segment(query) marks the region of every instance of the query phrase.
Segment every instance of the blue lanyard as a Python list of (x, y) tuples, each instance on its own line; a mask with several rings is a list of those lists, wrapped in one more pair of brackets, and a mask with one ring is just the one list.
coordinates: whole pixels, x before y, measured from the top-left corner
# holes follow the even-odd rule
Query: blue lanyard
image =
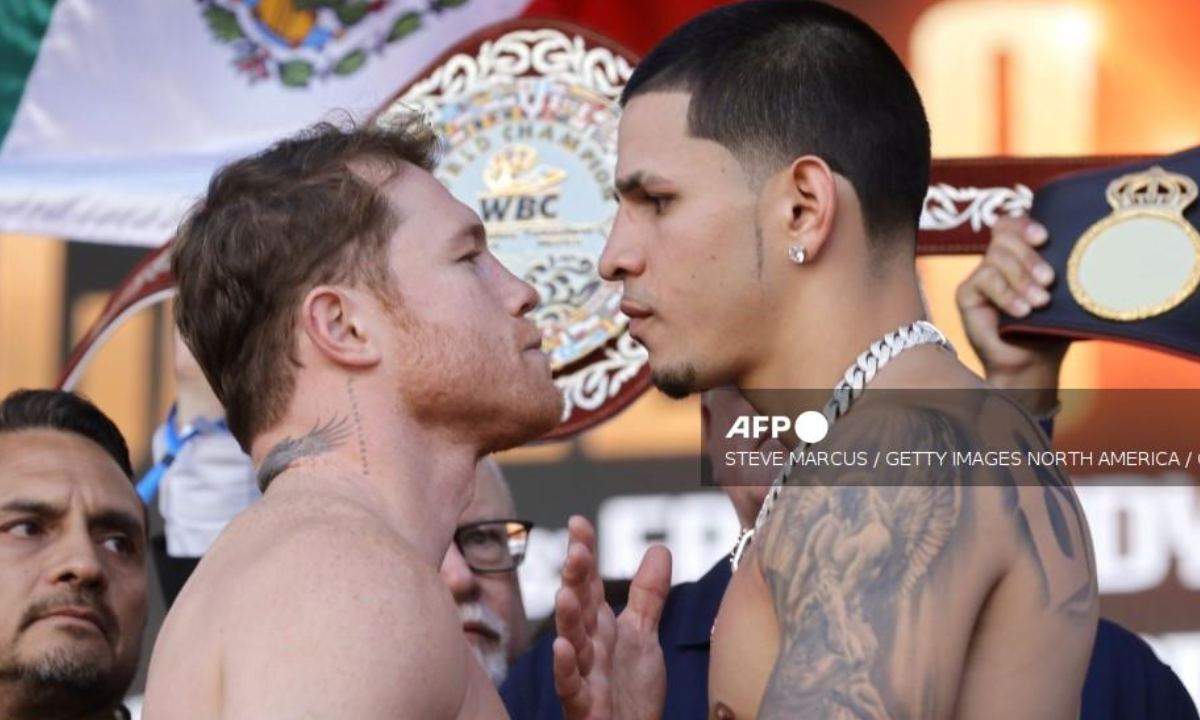
[(162, 459), (145, 474), (137, 484), (137, 491), (143, 502), (149, 503), (157, 492), (166, 471), (177, 457), (183, 447), (204, 431), (213, 432), (227, 429), (225, 420), (203, 423), (198, 421), (181, 437), (176, 430), (177, 407), (173, 404), (164, 423), (164, 439), (166, 446), (166, 451)]

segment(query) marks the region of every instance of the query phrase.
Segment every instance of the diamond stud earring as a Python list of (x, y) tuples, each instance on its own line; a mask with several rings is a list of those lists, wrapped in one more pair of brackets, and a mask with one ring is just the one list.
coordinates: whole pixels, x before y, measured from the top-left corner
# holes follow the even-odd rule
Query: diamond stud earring
[(792, 245), (788, 251), (788, 258), (794, 263), (798, 265), (804, 264), (806, 257), (806, 251), (804, 247), (799, 245)]

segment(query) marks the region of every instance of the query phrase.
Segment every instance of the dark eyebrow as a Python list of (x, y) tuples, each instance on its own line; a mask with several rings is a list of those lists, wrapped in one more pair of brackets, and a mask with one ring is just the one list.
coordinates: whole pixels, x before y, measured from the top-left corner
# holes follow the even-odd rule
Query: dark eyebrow
[(618, 178), (615, 183), (615, 189), (617, 197), (626, 196), (633, 194), (646, 193), (646, 186), (661, 183), (666, 183), (667, 179), (654, 174), (641, 171), (636, 171), (623, 178)]
[(485, 228), (482, 223), (477, 222), (472, 224), (468, 231), (472, 238), (479, 247), (485, 248), (487, 244), (487, 233)]
[(0, 512), (23, 513), (31, 514), (43, 517), (56, 517), (62, 515), (65, 510), (61, 507), (57, 506), (41, 501), (25, 499), (14, 499), (0, 506)]
[(645, 175), (641, 170), (630, 174), (623, 178), (617, 178), (615, 182), (615, 192), (618, 197), (630, 194), (644, 187)]
[(131, 537), (137, 537), (143, 535), (146, 527), (133, 515), (122, 510), (110, 509), (99, 512), (89, 518), (89, 527), (94, 527), (117, 530), (123, 532)]
[[(97, 527), (122, 531), (131, 536), (143, 535), (147, 526), (135, 516), (125, 511), (114, 509), (108, 509), (100, 512), (88, 518), (89, 527)], [(29, 514), (42, 518), (59, 518), (65, 513), (64, 508), (42, 501), (23, 499), (14, 499), (0, 506), (0, 512)]]
[(473, 248), (480, 250), (486, 249), (487, 243), (487, 235), (485, 227), (479, 222), (475, 222), (463, 228), (460, 232), (460, 237), (464, 237), (470, 240)]

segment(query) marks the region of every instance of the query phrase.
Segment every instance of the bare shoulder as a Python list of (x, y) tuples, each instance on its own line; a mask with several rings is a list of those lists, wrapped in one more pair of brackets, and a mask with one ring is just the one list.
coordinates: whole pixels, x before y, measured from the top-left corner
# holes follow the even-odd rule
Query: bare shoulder
[[(916, 400), (917, 396), (890, 392), (867, 398), (834, 423), (827, 439), (803, 452), (765, 528), (759, 555), (765, 578), (772, 587), (781, 619), (787, 620), (798, 595), (809, 595), (838, 574), (856, 603), (876, 597), (889, 604), (920, 591), (945, 564), (951, 548), (969, 544), (977, 517), (974, 476), (937, 453), (974, 446), (975, 432), (969, 419), (938, 404)], [(996, 557), (977, 558), (970, 564), (979, 583), (993, 582), (1002, 571)]]
[(261, 514), (242, 536), (245, 546), (220, 548), (225, 554), (238, 553), (240, 561), (228, 564), (229, 577), (223, 578), (222, 678), (224, 707), (231, 717), (258, 717), (260, 712), (293, 704), (308, 711), (321, 707), (332, 717), (454, 717), (467, 689), (460, 670), (467, 659), (453, 602), (437, 575), (406, 542), (366, 510), (330, 498), (316, 502), (280, 503)]
[(1051, 452), (1048, 437), (1021, 407), (1001, 393), (988, 390), (936, 390), (915, 392), (885, 391), (868, 396), (833, 425), (828, 437), (819, 447), (839, 462), (823, 462), (810, 451), (816, 462), (796, 469), (798, 491), (785, 490), (780, 497), (781, 516), (768, 533), (786, 547), (810, 535), (816, 517), (829, 513), (827, 522), (874, 523), (900, 543), (898, 561), (919, 568), (906, 570), (909, 584), (914, 573), (927, 573), (952, 546), (958, 559), (970, 555), (973, 568), (986, 570), (977, 580), (989, 584), (1002, 578), (1015, 565), (1032, 560), (1042, 575), (1039, 592), (1060, 595), (1045, 588), (1056, 579), (1072, 587), (1068, 595), (1083, 603), (1062, 605), (1073, 612), (1094, 601), (1094, 571), (1087, 523), (1070, 481), (1056, 463), (1039, 461)]
[[(841, 712), (869, 716), (952, 717), (965, 670), (976, 667), (967, 654), (978, 651), (981, 620), (992, 619), (991, 627), (1014, 629), (1007, 615), (992, 612), (1000, 599), (1011, 607), (1009, 615), (1025, 617), (1023, 646), (1009, 639), (1012, 656), (1031, 650), (1042, 638), (1055, 637), (1089, 647), (1096, 609), (1095, 583), (1086, 523), (1067, 480), (1051, 469), (1029, 468), (1017, 454), (1046, 444), (1036, 425), (1015, 406), (988, 393), (965, 391), (961, 394), (883, 394), (854, 406), (819, 445), (824, 457), (811, 448), (779, 496), (756, 554), (783, 632), (782, 651), (764, 696), (763, 717), (827, 716)], [(1078, 658), (1071, 654), (1066, 674), (1074, 677)]]
[[(352, 579), (376, 567), (375, 563), (386, 560), (393, 571), (356, 579), (374, 585), (393, 585), (399, 582), (408, 582), (410, 574), (436, 576), (404, 538), (366, 508), (335, 496), (270, 499), (255, 508), (256, 516), (246, 515), (237, 519), (228, 540), (258, 551), (245, 558), (247, 565), (245, 571), (257, 578), (271, 578), (272, 583), (283, 582), (290, 586), (311, 586), (317, 593), (322, 591), (321, 574), (332, 573), (343, 579)], [(303, 573), (292, 572), (299, 568), (308, 569)], [(223, 552), (226, 548), (218, 546), (214, 550)]]

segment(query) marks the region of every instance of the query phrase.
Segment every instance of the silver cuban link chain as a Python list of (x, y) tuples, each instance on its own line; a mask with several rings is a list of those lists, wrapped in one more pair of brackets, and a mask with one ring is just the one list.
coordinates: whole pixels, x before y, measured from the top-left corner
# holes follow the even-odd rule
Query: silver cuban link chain
[[(956, 352), (943, 333), (929, 321), (918, 320), (886, 334), (861, 353), (845, 372), (822, 411), (830, 426), (849, 410), (881, 368), (901, 353), (911, 348), (923, 345), (938, 345), (951, 351)], [(796, 455), (808, 449), (809, 443), (801, 442), (793, 451), (789, 452), (787, 462), (773, 483), (761, 507), (753, 527), (742, 530), (730, 558), (733, 570), (737, 570), (740, 561), (753, 536), (770, 515), (793, 468)]]

